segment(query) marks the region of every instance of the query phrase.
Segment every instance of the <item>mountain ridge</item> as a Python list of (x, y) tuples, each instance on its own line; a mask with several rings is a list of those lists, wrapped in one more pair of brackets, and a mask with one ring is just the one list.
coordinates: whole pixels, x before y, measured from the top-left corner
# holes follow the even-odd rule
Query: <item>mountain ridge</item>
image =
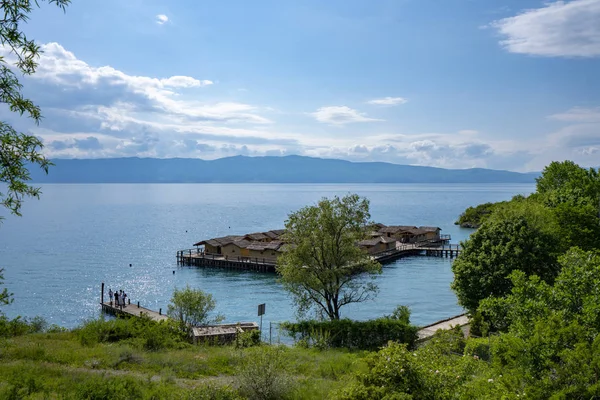
[(354, 162), (345, 160), (317, 158), (293, 155), (280, 157), (274, 156), (251, 157), (245, 156), (235, 156), (211, 160), (206, 160), (195, 158), (141, 158), (137, 157), (85, 159), (52, 159), (54, 165), (47, 176), (40, 169), (30, 168), (32, 182), (37, 183), (533, 183), (537, 173), (521, 173), (509, 171), (479, 168), (465, 169), (447, 169), (435, 167), (403, 165), (383, 162)]

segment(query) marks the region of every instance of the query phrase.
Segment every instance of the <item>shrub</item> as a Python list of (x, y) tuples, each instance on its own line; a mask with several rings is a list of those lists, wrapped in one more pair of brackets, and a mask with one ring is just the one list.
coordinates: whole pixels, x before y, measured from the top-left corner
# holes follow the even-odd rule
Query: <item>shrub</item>
[(285, 349), (281, 347), (260, 346), (246, 351), (240, 361), (240, 366), (237, 372), (236, 377), (240, 390), (241, 394), (251, 399), (262, 400), (271, 400), (287, 398), (291, 393), (293, 389), (292, 381), (287, 371), (287, 364), (285, 361), (284, 353)]
[(261, 344), (261, 333), (258, 329), (249, 331), (237, 334), (235, 338), (234, 344), (236, 348), (245, 348), (255, 346)]
[[(19, 317), (12, 319), (8, 319), (5, 315), (0, 315), (0, 337), (10, 337), (21, 336), (27, 334), (45, 332), (49, 331), (48, 323), (43, 318), (38, 316), (31, 319)], [(49, 329), (56, 329), (54, 324)]]
[(281, 325), (294, 339), (302, 343), (320, 348), (330, 347), (367, 350), (376, 350), (384, 346), (387, 342), (392, 341), (405, 343), (411, 348), (416, 341), (418, 328), (408, 323), (405, 316), (398, 319), (387, 317), (366, 321), (355, 321), (347, 319), (328, 321), (302, 321), (295, 323), (286, 322)]
[(194, 389), (191, 393), (189, 393), (186, 399), (189, 400), (241, 400), (243, 399), (235, 390), (228, 386), (218, 386), (211, 384)]
[(490, 345), (489, 338), (472, 338), (467, 341), (464, 351), (465, 356), (476, 356), (480, 359), (485, 361), (489, 361), (490, 357)]
[(137, 346), (147, 350), (154, 351), (169, 348), (180, 348), (186, 346), (185, 341), (187, 338), (178, 327), (176, 323), (172, 321), (155, 322), (148, 318), (134, 318), (119, 318), (111, 320), (100, 319), (87, 321), (75, 331), (82, 345), (90, 346), (100, 343), (107, 343), (123, 341), (128, 341)]
[(115, 377), (98, 376), (94, 377), (89, 377), (76, 387), (76, 398), (94, 400), (99, 399), (121, 400), (136, 399), (143, 398), (143, 385), (141, 381), (130, 377), (125, 376)]

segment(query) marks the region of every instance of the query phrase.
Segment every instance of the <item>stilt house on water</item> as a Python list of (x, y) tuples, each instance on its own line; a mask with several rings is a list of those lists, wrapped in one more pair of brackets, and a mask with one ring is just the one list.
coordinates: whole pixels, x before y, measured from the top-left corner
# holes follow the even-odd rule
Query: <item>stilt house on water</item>
[[(194, 244), (195, 249), (177, 251), (177, 260), (179, 264), (193, 266), (212, 266), (239, 269), (245, 269), (274, 272), (278, 257), (285, 251), (286, 245), (283, 239), (284, 229), (265, 232), (257, 232), (244, 235), (232, 235), (200, 241)], [(392, 226), (377, 223), (369, 226), (366, 235), (366, 239), (357, 243), (358, 246), (380, 261), (385, 262), (406, 254), (420, 254), (419, 248), (426, 246), (439, 246), (449, 243), (450, 235), (440, 235), (440, 227)]]

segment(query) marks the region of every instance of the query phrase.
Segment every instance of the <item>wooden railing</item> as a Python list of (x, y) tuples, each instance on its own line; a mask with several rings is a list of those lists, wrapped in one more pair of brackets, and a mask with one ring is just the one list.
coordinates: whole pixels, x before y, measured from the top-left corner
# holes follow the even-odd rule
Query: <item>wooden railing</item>
[(227, 261), (232, 261), (245, 263), (258, 264), (264, 264), (275, 265), (277, 260), (271, 258), (267, 258), (243, 256), (232, 256), (227, 255), (211, 253), (206, 253), (198, 249), (185, 249), (177, 251), (177, 257), (181, 259), (189, 257), (198, 258)]

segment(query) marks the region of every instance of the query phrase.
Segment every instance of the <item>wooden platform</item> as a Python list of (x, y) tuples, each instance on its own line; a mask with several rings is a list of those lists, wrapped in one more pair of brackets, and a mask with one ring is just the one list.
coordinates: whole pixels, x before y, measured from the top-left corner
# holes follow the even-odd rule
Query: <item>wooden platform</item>
[(168, 319), (167, 315), (162, 314), (162, 311), (157, 312), (140, 306), (136, 304), (128, 304), (122, 307), (116, 306), (109, 302), (100, 303), (104, 312), (115, 315), (135, 316), (136, 317), (146, 316), (153, 320), (158, 322), (163, 321)]
[(238, 334), (259, 329), (258, 323), (253, 322), (247, 322), (245, 323), (212, 325), (192, 328), (192, 334), (194, 343), (205, 341), (212, 342), (216, 341), (219, 343), (229, 343), (235, 340)]
[[(226, 257), (222, 255), (214, 254), (206, 254), (196, 249), (188, 249), (177, 251), (177, 264), (183, 266), (206, 267), (215, 267), (228, 269), (245, 270), (264, 272), (276, 272), (276, 263), (271, 260), (258, 258), (244, 257)], [(461, 250), (460, 245), (441, 243), (421, 242), (419, 243), (398, 243), (395, 249), (390, 250), (373, 255), (373, 258), (381, 264), (387, 264), (404, 257), (421, 255), (433, 257), (446, 257), (453, 258), (459, 255)]]
[(196, 249), (189, 249), (187, 250), (181, 250), (177, 252), (177, 264), (184, 266), (207, 267), (216, 267), (228, 269), (245, 270), (264, 272), (275, 272), (276, 264), (270, 260), (258, 258), (244, 257), (226, 257), (222, 255), (214, 254), (206, 254), (201, 252)]
[(422, 328), (418, 332), (418, 340), (421, 341), (426, 340), (433, 336), (438, 330), (448, 330), (456, 326), (464, 327), (469, 324), (469, 320), (466, 314), (462, 314), (460, 315), (431, 324)]

